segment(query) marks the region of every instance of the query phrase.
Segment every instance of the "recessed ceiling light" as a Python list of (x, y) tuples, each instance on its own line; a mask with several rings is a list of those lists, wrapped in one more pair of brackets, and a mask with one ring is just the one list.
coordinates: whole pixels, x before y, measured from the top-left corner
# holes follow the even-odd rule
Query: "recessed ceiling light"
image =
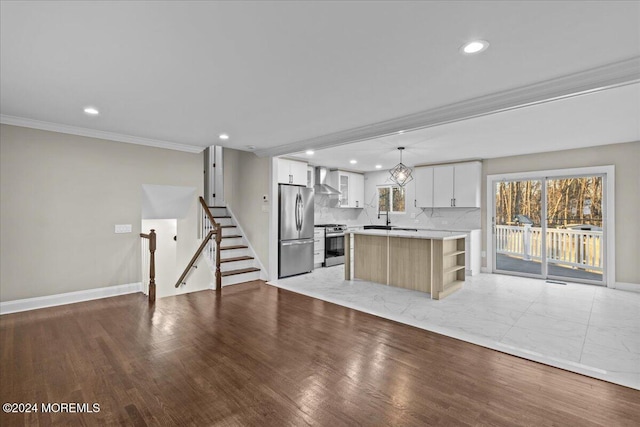
[(252, 145), (248, 145), (247, 148), (247, 149), (251, 151), (256, 149), (256, 146)]
[(95, 115), (99, 115), (99, 111), (94, 107), (85, 107), (84, 110), (85, 114), (95, 116)]
[(219, 139), (222, 140), (227, 140), (229, 139), (229, 135), (225, 133), (221, 133), (220, 135), (219, 133)]
[(406, 131), (403, 130), (401, 130), (397, 132), (399, 133), (397, 134), (402, 134)]
[(306, 153), (308, 155), (313, 155), (314, 153), (314, 151), (312, 150), (307, 150)]
[(376, 165), (375, 166), (376, 169), (381, 169), (382, 167), (382, 165), (378, 164)]
[(474, 40), (464, 45), (460, 48), (461, 52), (465, 54), (472, 54), (479, 53), (485, 50), (489, 47), (489, 42), (482, 40)]
[(357, 162), (357, 160), (350, 160), (351, 165), (352, 164), (356, 164)]

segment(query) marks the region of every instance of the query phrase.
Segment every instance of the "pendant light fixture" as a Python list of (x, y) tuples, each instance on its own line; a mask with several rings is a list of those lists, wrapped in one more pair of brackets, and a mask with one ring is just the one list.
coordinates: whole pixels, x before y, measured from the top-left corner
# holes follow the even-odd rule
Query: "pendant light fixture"
[(397, 147), (400, 152), (400, 163), (390, 170), (389, 171), (391, 175), (391, 180), (399, 186), (403, 187), (409, 182), (413, 180), (412, 173), (411, 169), (402, 163), (402, 152), (404, 149), (404, 147)]

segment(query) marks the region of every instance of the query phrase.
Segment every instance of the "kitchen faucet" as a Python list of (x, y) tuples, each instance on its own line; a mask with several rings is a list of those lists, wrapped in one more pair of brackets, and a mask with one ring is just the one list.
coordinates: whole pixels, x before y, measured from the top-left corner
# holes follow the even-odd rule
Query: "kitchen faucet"
[(386, 212), (382, 213), (379, 208), (378, 213), (378, 219), (380, 219), (381, 214), (386, 215), (386, 226), (389, 226), (390, 224), (389, 211), (387, 208)]

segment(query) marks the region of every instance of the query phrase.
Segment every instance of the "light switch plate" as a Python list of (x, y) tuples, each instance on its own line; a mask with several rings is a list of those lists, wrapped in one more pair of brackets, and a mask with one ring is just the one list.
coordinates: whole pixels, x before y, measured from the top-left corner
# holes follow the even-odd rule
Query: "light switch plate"
[(132, 225), (130, 224), (116, 224), (115, 227), (115, 233), (119, 234), (124, 233), (131, 233), (132, 231)]

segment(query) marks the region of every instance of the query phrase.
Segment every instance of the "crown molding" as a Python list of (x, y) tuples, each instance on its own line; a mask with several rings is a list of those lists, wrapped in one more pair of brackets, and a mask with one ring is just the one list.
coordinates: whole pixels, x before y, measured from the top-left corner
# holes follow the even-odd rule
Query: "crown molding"
[(311, 148), (316, 149), (328, 148), (394, 134), (400, 131), (409, 131), (427, 128), (531, 106), (597, 92), (640, 82), (640, 56), (625, 60), (510, 90), (503, 91), (479, 97), (368, 125), (265, 149), (256, 150), (255, 154), (261, 157), (276, 156), (293, 153)]
[(4, 124), (43, 130), (88, 137), (120, 142), (173, 150), (194, 153), (199, 153), (203, 151), (205, 147), (192, 146), (173, 142), (139, 137), (116, 133), (66, 125), (14, 116), (6, 115), (0, 115), (0, 123)]

